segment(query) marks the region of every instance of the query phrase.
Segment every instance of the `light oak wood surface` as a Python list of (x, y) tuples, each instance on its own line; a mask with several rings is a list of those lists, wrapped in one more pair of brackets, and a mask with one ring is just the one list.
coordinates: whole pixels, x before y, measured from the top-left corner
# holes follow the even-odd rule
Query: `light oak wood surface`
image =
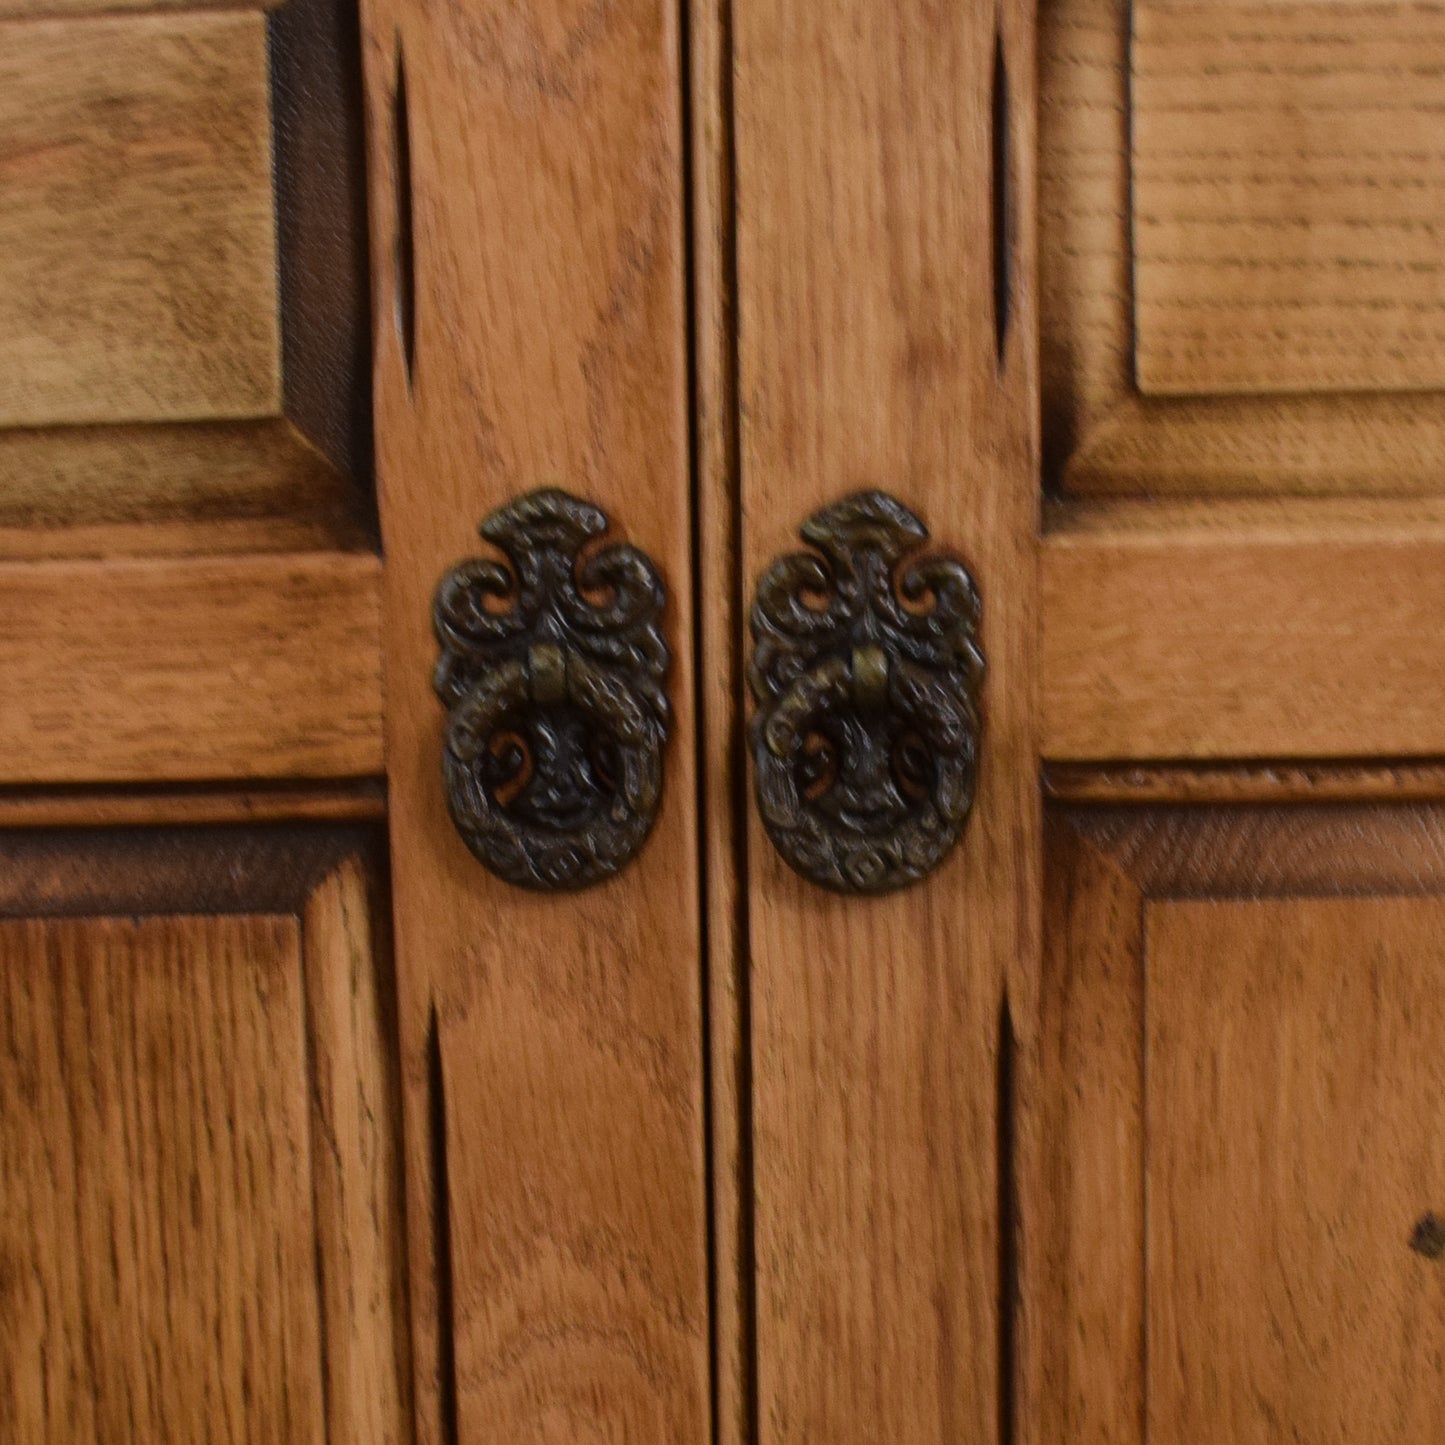
[(134, 17), (0, 22), (0, 424), (33, 426), (59, 422), (136, 421), (267, 415), (280, 410), (280, 382), (265, 20), (259, 11)]
[(1007, 329), (1000, 352), (993, 259), (994, 75), (1001, 45), (1009, 95), (1007, 152), (1032, 154), (1032, 15), (1023, 4), (981, 8), (854, 0), (818, 8), (739, 0), (733, 6), (742, 565), (747, 597), (770, 559), (798, 548), (797, 529), (818, 508), (861, 488), (884, 488), (923, 516), (939, 546), (963, 556), (979, 581), (988, 666), (978, 802), (958, 851), (923, 885), (885, 898), (849, 899), (825, 893), (787, 870), (749, 806), (747, 929), (751, 1033), (751, 1145), (758, 1443), (995, 1440), (1010, 1429), (1012, 1377), (1007, 1235), (1007, 1109), (999, 1110), (1006, 1046), (1005, 990), (1027, 1028), (1038, 927), (1038, 795), (1033, 724), (1034, 550), (1037, 505), (1032, 194), (1024, 165), (1008, 170)]
[(1227, 1436), (1267, 1442), (1386, 1432), (1394, 1439), (1435, 1439), (1445, 1398), (1435, 1386), (1441, 1335), (1438, 1267), (1414, 1245), (1421, 1221), (1438, 1213), (1445, 1166), (1430, 1104), (1440, 1090), (1442, 1011), (1433, 981), (1442, 906), (1445, 818), (1439, 804), (1319, 803), (1305, 805), (1060, 808), (1050, 812), (1039, 1066), (1026, 1128), (1048, 1145), (1025, 1177), (1025, 1306), (1051, 1327), (1031, 1335), (1036, 1348), (1028, 1439), (1139, 1442)]
[(310, 1120), (325, 1375), (326, 1440), (364, 1445), (392, 1445), (412, 1436), (412, 1366), (406, 1285), (399, 1072), (396, 1056), (395, 980), (384, 930), (374, 921), (388, 910), (361, 858), (352, 853), (323, 876), (305, 899), (300, 915), (304, 959)]
[(87, 826), (6, 827), (0, 834), (0, 1065), (10, 1106), (0, 1117), (0, 1165), (9, 1184), (0, 1205), (0, 1332), (8, 1343), (0, 1373), (0, 1418), (18, 1441), (254, 1439), (398, 1442), (411, 1438), (409, 1328), (405, 1303), (393, 973), (377, 918), (385, 907), (377, 849), (369, 828), (283, 825), (125, 827), (99, 803)]
[(1067, 1440), (1083, 1445), (1142, 1440), (1145, 1198), (1141, 1183), (1142, 1035), (1139, 1013), (1141, 926), (1138, 886), (1118, 864), (1051, 816), (1044, 864), (1044, 942), (1036, 1042), (1024, 1107), (1024, 1127), (1036, 1146), (1022, 1177), (1024, 1309), (1033, 1317), (1023, 1439), (1041, 1445)]
[(1416, 1225), (1445, 1195), (1445, 1142), (1434, 1107), (1445, 1088), (1445, 997), (1439, 987), (1445, 899), (1353, 899), (1150, 902), (1145, 911), (1145, 967), (1148, 1439), (1350, 1439), (1382, 1434), (1405, 1445), (1439, 1440), (1445, 1431), (1445, 1395), (1438, 1376), (1445, 1333), (1438, 1269), (1408, 1246)]
[(1418, 802), (1445, 800), (1445, 767), (1438, 762), (1415, 763), (1370, 760), (1350, 762), (1271, 762), (1192, 764), (1047, 764), (1042, 773), (1047, 798), (1065, 803), (1326, 803), (1346, 801)]
[(238, 554), (268, 552), (374, 550), (374, 533), (362, 488), (337, 474), (315, 447), (284, 418), (260, 421), (0, 429), (0, 558), (87, 557)]
[(0, 789), (0, 826), (11, 829), (83, 827), (116, 827), (256, 823), (303, 820), (317, 822), (385, 822), (385, 786), (375, 779), (329, 785), (307, 783), (207, 785), (117, 785), (109, 787), (15, 787)]
[(1074, 486), (1075, 454), (1085, 447), (1094, 428), (1131, 390), (1131, 343), (1128, 316), (1131, 304), (1128, 179), (1128, 7), (1124, 0), (1038, 0), (1038, 226), (1043, 447), (1049, 475)]
[(22, 784), (366, 775), (381, 771), (380, 561), (367, 554), (302, 553), (234, 557), (37, 561), (0, 564), (0, 670), (8, 680), (0, 710), (0, 782)]
[[(1040, 0), (1039, 235), (1045, 481), (1070, 493), (1100, 495), (1439, 494), (1445, 405), (1431, 380), (1439, 343), (1430, 339), (1439, 275), (1430, 245), (1440, 156), (1421, 137), (1431, 133), (1437, 18), (1429, 7), (1383, 4), (1126, 4), (1121, 0)], [(1186, 341), (1172, 326), (1197, 331), (1166, 376), (1159, 347)], [(1225, 332), (1262, 337), (1252, 352), (1227, 339)], [(1131, 14), (1140, 43), (1131, 62)], [(1170, 108), (1200, 106), (1191, 118)]]
[[(1440, 1266), (1410, 1244), (1421, 1219), (1445, 1216), (1438, 938), (1445, 927), (1445, 341), (1437, 241), (1441, 20), (1429, 5), (1046, 0), (948, 7), (931, 0), (481, 0), (463, 7), (362, 0), (379, 538), (365, 476), (365, 416), (343, 380), (367, 320), (346, 208), (345, 117), (306, 109), (307, 79), (346, 102), (329, 9), (269, 28), (263, 7), (0, 0), (0, 1102), (0, 1439), (193, 1439), (745, 1445), (1111, 1445), (1442, 1437)], [(745, 677), (752, 587), (814, 510), (874, 486), (910, 505), (979, 581), (988, 667), (978, 801), (962, 843), (933, 879), (887, 899), (838, 899), (786, 870), (750, 798)], [(582, 895), (541, 898), (500, 884), (465, 850), (444, 805), (431, 596), (490, 509), (542, 485), (597, 501), (665, 576), (673, 727), (657, 831), (621, 877)]]
[(1283, 503), (1115, 503), (1058, 512), (1043, 548), (1040, 662), (1043, 751), (1052, 759), (1283, 758), (1437, 756), (1445, 752), (1445, 519), (1436, 503), (1302, 500)]
[(153, 1439), (323, 1440), (324, 1416), (298, 927), (291, 917), (0, 921), (0, 983), (5, 999), (0, 1065), (7, 1104), (0, 1139), (5, 1179), (3, 1217), (5, 1363), (0, 1368), (0, 1413), (21, 1441)]
[(1427, 390), (1445, 385), (1445, 265), (1439, 254), (1445, 217), (1445, 151), (1438, 145), (1440, 112), (1445, 103), (1445, 27), (1436, 11), (1416, 5), (1227, 3), (1205, 6), (1143, 0), (1134, 6), (1131, 58), (1132, 194), (1137, 381), (1145, 394)]
[[(581, 8), (564, 2), (423, 9), (400, 0), (364, 4), (375, 296), (378, 465), (385, 568), (386, 723), (402, 1061), (407, 1104), (408, 1192), (420, 1438), (429, 1442), (504, 1436), (510, 1442), (704, 1439), (710, 1407), (700, 902), (697, 843), (679, 13), (659, 0)], [(648, 551), (665, 578), (673, 719), (659, 819), (641, 855), (615, 880), (575, 896), (528, 895), (493, 878), (467, 850), (447, 817), (442, 778), (443, 708), (433, 693), (432, 591), (455, 561), (487, 550), (474, 529), (490, 510), (538, 486), (559, 486), (605, 508), (618, 535)]]

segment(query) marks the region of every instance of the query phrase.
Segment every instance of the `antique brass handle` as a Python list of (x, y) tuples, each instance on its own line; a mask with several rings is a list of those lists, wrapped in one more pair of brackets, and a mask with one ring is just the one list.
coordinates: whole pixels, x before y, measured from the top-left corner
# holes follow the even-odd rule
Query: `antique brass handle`
[(618, 543), (583, 554), (584, 545), (608, 531), (608, 519), (600, 509), (556, 489), (531, 492), (487, 516), (480, 534), (503, 551), (511, 566), (481, 558), (461, 562), (445, 575), (434, 598), (434, 624), (441, 651), (433, 684), (449, 711), (445, 733), (444, 770), (450, 815), (471, 852), (496, 875), (521, 887), (553, 891), (581, 889), (614, 875), (638, 852), (653, 825), (661, 793), (663, 752), (671, 715), (662, 684), (670, 656), (658, 624), (665, 598), (661, 577), (650, 559), (635, 547)]
[(957, 842), (972, 807), (981, 723), (979, 697), (985, 664), (978, 639), (981, 602), (964, 564), (943, 555), (909, 558), (930, 535), (920, 519), (887, 493), (869, 490), (816, 513), (800, 531), (817, 550), (775, 559), (758, 584), (751, 620), (755, 644), (749, 678), (757, 709), (751, 728), (755, 793), (764, 824), (774, 845), (794, 870), (823, 887), (847, 893), (882, 893), (913, 883), (931, 871)]

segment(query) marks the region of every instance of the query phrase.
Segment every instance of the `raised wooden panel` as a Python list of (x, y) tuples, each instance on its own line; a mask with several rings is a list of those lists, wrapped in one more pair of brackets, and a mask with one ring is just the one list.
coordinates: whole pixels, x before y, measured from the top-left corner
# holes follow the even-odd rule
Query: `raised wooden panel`
[(1151, 902), (1145, 909), (1147, 1277), (1150, 1439), (1368, 1440), (1383, 1434), (1399, 1445), (1427, 1445), (1445, 1436), (1445, 1394), (1438, 1375), (1445, 1334), (1440, 1272), (1407, 1247), (1419, 1219), (1445, 1204), (1445, 1141), (1435, 1102), (1445, 1095), (1445, 994), (1439, 983), (1445, 948), (1445, 900), (1435, 898)]
[(1445, 101), (1445, 23), (1437, 10), (1412, 4), (1229, 3), (1200, 6), (1145, 0), (1134, 8), (1131, 68), (1136, 366), (1139, 388), (1147, 394), (1427, 389), (1445, 384), (1445, 149), (1439, 142)]
[(290, 826), (269, 828), (0, 833), (0, 1094), (0, 1342), (0, 1421), (15, 1440), (308, 1441), (377, 1445), (410, 1438), (409, 1347), (405, 1318), (398, 1109), (389, 960), (377, 925), (377, 850), (363, 831)]
[(1442, 220), (1441, 157), (1432, 141), (1439, 76), (1433, 54), (1445, 37), (1430, 7), (1382, 3), (1176, 4), (1169, 0), (1041, 0), (1039, 7), (1039, 284), (1045, 481), (1079, 494), (1438, 494), (1445, 440), (1444, 335), (1445, 285), (1435, 243)]
[(5, 23), (0, 55), (0, 424), (233, 417), (275, 413), (281, 403), (265, 19), (260, 12)]
[(0, 1252), (6, 1262), (0, 1330), (7, 1342), (0, 1377), (0, 1416), (25, 1440), (322, 1440), (322, 1391), (298, 931), (293, 918), (232, 917), (0, 921), (0, 975), (6, 1025), (0, 1056), (0, 1091), (7, 1102), (0, 1132), (0, 1171), (4, 1176)]
[(1046, 953), (1038, 1053), (1028, 1059), (1026, 1134), (1038, 1142), (1025, 1195), (1025, 1301), (1035, 1439), (1164, 1445), (1187, 1439), (1434, 1442), (1445, 1428), (1445, 1393), (1437, 1387), (1445, 1332), (1439, 1264), (1422, 1245), (1421, 1223), (1445, 1209), (1445, 1140), (1434, 1123), (1445, 1078), (1445, 1003), (1438, 986), (1445, 911), (1445, 811), (1438, 805), (1307, 803), (1295, 806), (1060, 808), (1050, 814), (1046, 871)]

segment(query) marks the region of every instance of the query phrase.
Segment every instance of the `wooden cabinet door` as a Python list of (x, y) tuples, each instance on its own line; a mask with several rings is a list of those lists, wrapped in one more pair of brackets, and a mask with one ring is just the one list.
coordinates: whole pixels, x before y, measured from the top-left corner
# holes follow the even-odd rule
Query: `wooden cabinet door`
[[(428, 5), (408, 0), (368, 0), (363, 6), (375, 274), (377, 459), (384, 569), (387, 776), (407, 1149), (407, 1189), (419, 1439), (430, 1441), (702, 1441), (709, 1427), (708, 1294), (700, 886), (698, 859), (680, 13), (670, 2)], [(524, 889), (493, 876), (470, 853), (450, 818), (441, 765), (447, 716), (434, 691), (433, 593), (459, 559), (502, 554), (475, 534), (484, 517), (538, 488), (557, 488), (606, 512), (612, 534), (647, 553), (667, 594), (661, 624), (672, 661), (664, 681), (671, 717), (658, 812), (645, 846), (615, 877), (580, 891)]]
[[(693, 6), (704, 597), (732, 597), (730, 620), (704, 632), (703, 668), (722, 675), (708, 757), (712, 858), (741, 860), (711, 901), (719, 1424), (731, 1442), (1095, 1442), (1436, 1440), (1445, 1426), (1445, 1148), (1437, 1122), (1445, 1038), (1439, 995), (1445, 576), (1439, 476), (1442, 448), (1440, 25), (1432, 10), (1391, 4), (1055, 0), (984, 7), (848, 0), (825, 7), (738, 0)], [(841, 897), (800, 879), (774, 851), (743, 774), (748, 606), (759, 578), (817, 509), (866, 487), (895, 494), (970, 568), (982, 596), (983, 730), (975, 808), (959, 847), (922, 883), (882, 897)], [(837, 580), (822, 563), (803, 605), (823, 606)]]

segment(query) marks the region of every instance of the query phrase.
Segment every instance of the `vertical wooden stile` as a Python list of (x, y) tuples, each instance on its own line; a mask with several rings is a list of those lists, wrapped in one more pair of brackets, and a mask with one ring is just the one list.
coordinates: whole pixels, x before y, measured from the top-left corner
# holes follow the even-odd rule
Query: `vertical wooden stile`
[[(720, 1332), (746, 1313), (746, 1283), (733, 1287), (722, 1268), (735, 1236), (754, 1257), (752, 1365), (738, 1361), (720, 1339), (723, 1440), (738, 1440), (750, 1369), (758, 1445), (996, 1442), (1024, 1419), (1013, 1357), (1028, 1356), (1028, 1319), (1014, 1320), (1013, 1159), (1030, 1151), (1028, 1116), (1010, 1117), (1028, 1077), (1039, 935), (1040, 815), (1034, 699), (1038, 509), (1033, 10), (1027, 0), (992, 7), (847, 0), (821, 7), (732, 0), (730, 65), (701, 64), (731, 88), (735, 224), (739, 549), (746, 598), (771, 557), (797, 548), (797, 527), (821, 506), (862, 488), (884, 488), (925, 519), (936, 546), (963, 556), (982, 590), (985, 719), (977, 804), (961, 845), (931, 878), (903, 892), (875, 899), (828, 895), (788, 872), (749, 808), (739, 976), (750, 1022), (739, 1126), (714, 1151), (718, 1171), (739, 1173), (733, 1221), (719, 1211)], [(715, 1043), (738, 1025), (713, 988)], [(745, 609), (731, 623), (744, 648)]]
[[(388, 772), (420, 1439), (703, 1441), (708, 1429), (708, 1323), (695, 751), (680, 39), (677, 6), (658, 0), (581, 7), (555, 0), (521, 6), (478, 0), (451, 7), (373, 0), (364, 5), (376, 335), (377, 466), (386, 564), (385, 643)], [(490, 509), (539, 486), (560, 486), (605, 508), (616, 532), (654, 557), (668, 586), (669, 691), (674, 712), (660, 819), (641, 855), (619, 877), (580, 895), (530, 895), (497, 882), (468, 853), (446, 814), (441, 771), (443, 711), (432, 693), (431, 593), (451, 563), (485, 550), (474, 529)], [(400, 130), (393, 112), (403, 75), (407, 115)], [(404, 167), (392, 142), (406, 134)]]

